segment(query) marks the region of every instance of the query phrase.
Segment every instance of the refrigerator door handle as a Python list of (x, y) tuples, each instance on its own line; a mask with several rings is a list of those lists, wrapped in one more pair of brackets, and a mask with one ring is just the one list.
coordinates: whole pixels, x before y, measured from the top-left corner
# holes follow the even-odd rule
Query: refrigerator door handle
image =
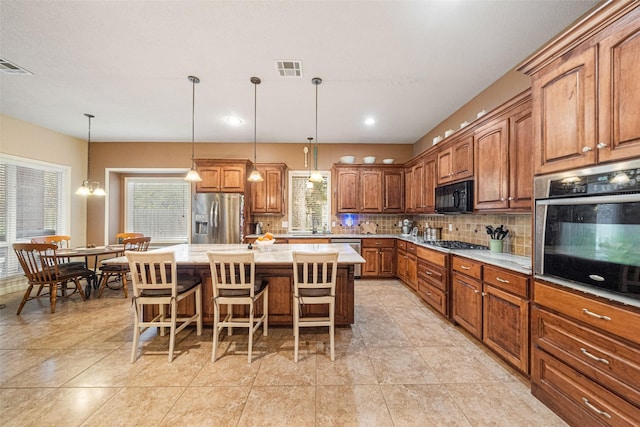
[(219, 200), (216, 199), (211, 205), (211, 210), (210, 214), (211, 218), (211, 224), (212, 222), (214, 228), (217, 229), (218, 227)]

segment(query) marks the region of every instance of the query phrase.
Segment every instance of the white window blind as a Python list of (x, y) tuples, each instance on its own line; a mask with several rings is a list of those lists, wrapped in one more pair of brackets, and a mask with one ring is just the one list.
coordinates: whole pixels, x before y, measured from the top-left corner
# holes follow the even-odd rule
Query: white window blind
[(152, 243), (186, 243), (188, 238), (190, 191), (190, 184), (180, 177), (174, 178), (142, 177), (130, 177), (125, 179), (126, 204), (125, 209), (126, 222), (125, 227), (125, 232), (140, 232), (152, 237)]
[(29, 242), (32, 237), (45, 235), (62, 234), (67, 234), (66, 221), (63, 214), (66, 210), (67, 197), (64, 183), (67, 178), (67, 168), (61, 166), (15, 158), (1, 157), (0, 162), (0, 278), (23, 274), (11, 245), (17, 242)]
[(289, 171), (289, 231), (311, 231), (315, 229), (318, 231), (329, 229), (331, 208), (330, 205), (330, 176), (329, 172), (321, 172), (323, 178), (323, 182), (309, 183), (309, 173), (306, 171)]

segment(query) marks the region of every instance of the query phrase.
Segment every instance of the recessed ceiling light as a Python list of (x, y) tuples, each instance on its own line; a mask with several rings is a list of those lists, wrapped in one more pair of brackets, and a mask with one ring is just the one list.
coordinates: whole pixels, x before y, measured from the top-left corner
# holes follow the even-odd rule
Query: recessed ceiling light
[(375, 119), (371, 117), (367, 118), (366, 118), (364, 122), (367, 125), (372, 125), (376, 123)]
[(242, 120), (238, 117), (234, 116), (230, 116), (225, 119), (225, 120), (229, 125), (236, 126), (240, 125), (242, 122)]

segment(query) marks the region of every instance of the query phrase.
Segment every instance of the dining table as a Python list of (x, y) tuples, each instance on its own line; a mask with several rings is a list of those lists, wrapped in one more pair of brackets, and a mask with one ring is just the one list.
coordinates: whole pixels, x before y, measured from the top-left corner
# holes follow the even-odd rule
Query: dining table
[(100, 282), (97, 275), (97, 271), (99, 264), (99, 257), (104, 256), (110, 256), (117, 257), (123, 255), (124, 251), (124, 244), (113, 244), (111, 245), (88, 247), (66, 248), (61, 248), (56, 250), (55, 255), (57, 259), (66, 258), (84, 258), (87, 268), (91, 269), (89, 260), (93, 260), (93, 279), (87, 283), (85, 290), (86, 298), (89, 298), (92, 290), (92, 288), (97, 290)]

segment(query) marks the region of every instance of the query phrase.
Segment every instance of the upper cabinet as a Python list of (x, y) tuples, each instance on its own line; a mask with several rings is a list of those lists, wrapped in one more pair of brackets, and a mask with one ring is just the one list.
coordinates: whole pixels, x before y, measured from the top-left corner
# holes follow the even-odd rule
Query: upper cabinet
[(247, 169), (250, 163), (245, 160), (223, 159), (195, 159), (196, 168), (202, 179), (202, 181), (196, 183), (196, 192), (223, 192), (244, 193), (247, 176)]
[(437, 158), (435, 153), (421, 156), (411, 162), (405, 166), (405, 212), (410, 213), (433, 213), (435, 208), (435, 196), (436, 168)]
[(534, 159), (535, 174), (540, 174), (565, 170), (640, 156), (640, 58), (640, 8), (636, 2), (621, 1), (605, 6), (602, 13), (596, 13), (590, 16), (580, 25), (567, 32), (530, 60), (519, 69), (532, 76)]
[(256, 164), (257, 169), (262, 175), (264, 179), (262, 182), (254, 182), (247, 185), (251, 185), (251, 201), (252, 199), (251, 212), (254, 214), (281, 214), (285, 213), (285, 196), (286, 192), (284, 190), (286, 181), (285, 177), (287, 165), (283, 163)]
[(438, 150), (438, 160), (437, 164), (438, 184), (441, 185), (473, 176), (473, 134), (462, 136)]
[(475, 201), (474, 208), (478, 210), (531, 210), (533, 172), (531, 151), (532, 141), (532, 131), (531, 104), (529, 91), (515, 98), (503, 107), (503, 112), (474, 132), (474, 158), (475, 166), (474, 195)]
[(336, 213), (387, 213), (402, 212), (402, 196), (403, 174), (402, 169), (398, 167), (359, 165), (334, 165), (336, 208)]

